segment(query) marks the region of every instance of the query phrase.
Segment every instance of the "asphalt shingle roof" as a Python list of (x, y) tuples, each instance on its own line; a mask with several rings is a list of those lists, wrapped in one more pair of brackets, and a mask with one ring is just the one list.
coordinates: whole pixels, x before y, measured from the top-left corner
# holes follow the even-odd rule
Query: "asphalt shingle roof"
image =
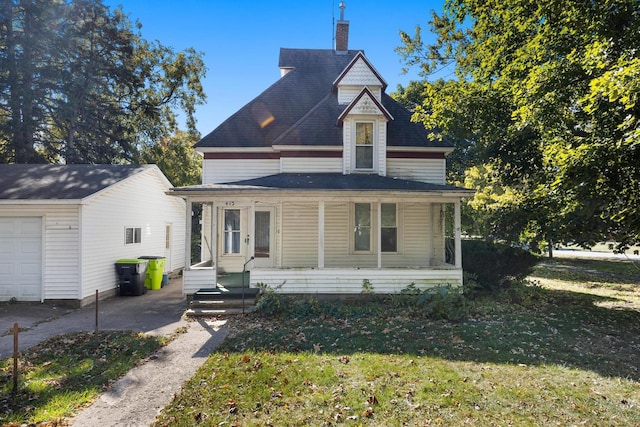
[(56, 200), (60, 199), (79, 200), (89, 196), (152, 166), (149, 165), (57, 165), (35, 164), (0, 164), (0, 200)]
[[(311, 49), (280, 49), (279, 67), (293, 69), (197, 143), (196, 147), (218, 147), (235, 148), (262, 147), (266, 148), (276, 145), (342, 146), (342, 128), (337, 119), (347, 106), (338, 104), (337, 94), (334, 90), (333, 83), (360, 51), (337, 52), (333, 50)], [(451, 147), (448, 141), (430, 141), (427, 137), (428, 133), (421, 124), (411, 122), (411, 113), (385, 93), (382, 94), (382, 104), (394, 118), (388, 125), (387, 142), (389, 146), (432, 147)]]
[(180, 188), (176, 188), (175, 192), (192, 191), (241, 190), (299, 190), (303, 191), (312, 190), (343, 191), (396, 191), (419, 192), (429, 192), (468, 191), (454, 186), (435, 184), (381, 176), (376, 174), (351, 174), (345, 175), (338, 173), (281, 173), (273, 175), (252, 179), (221, 184), (207, 184)]

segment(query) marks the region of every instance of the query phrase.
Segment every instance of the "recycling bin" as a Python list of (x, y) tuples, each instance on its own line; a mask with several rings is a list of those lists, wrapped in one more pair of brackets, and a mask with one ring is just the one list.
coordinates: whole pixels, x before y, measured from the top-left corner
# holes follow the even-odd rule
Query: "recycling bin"
[(119, 294), (122, 296), (139, 296), (146, 293), (145, 280), (148, 261), (144, 259), (121, 259), (115, 262), (116, 271), (119, 281)]
[(165, 257), (155, 256), (143, 256), (138, 259), (148, 261), (146, 272), (145, 282), (144, 283), (146, 288), (152, 290), (157, 290), (161, 289), (165, 263)]

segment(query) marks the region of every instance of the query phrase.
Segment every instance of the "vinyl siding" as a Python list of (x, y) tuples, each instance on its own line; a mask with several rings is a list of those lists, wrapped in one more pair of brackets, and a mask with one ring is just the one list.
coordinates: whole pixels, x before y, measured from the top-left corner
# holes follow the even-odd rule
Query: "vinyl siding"
[(281, 158), (281, 172), (286, 173), (302, 173), (306, 172), (327, 173), (342, 173), (342, 158), (321, 157), (323, 156), (320, 152), (317, 157), (311, 158), (307, 157), (287, 158)]
[(318, 219), (318, 209), (317, 205), (310, 204), (288, 203), (284, 202), (282, 206), (282, 265), (289, 267), (313, 267), (317, 266), (318, 259), (317, 255)]
[(424, 290), (446, 285), (457, 287), (462, 286), (462, 269), (374, 269), (337, 268), (333, 269), (255, 269), (251, 271), (251, 286), (256, 287), (258, 283), (264, 283), (273, 287), (280, 285), (275, 291), (280, 293), (303, 294), (361, 294), (363, 280), (368, 280), (373, 287), (373, 291), (378, 294), (389, 294), (398, 293), (412, 283), (419, 289)]
[(44, 291), (44, 299), (80, 299), (80, 277), (80, 238), (79, 207), (74, 206), (55, 208), (55, 213), (48, 209), (45, 224), (45, 261), (44, 274), (45, 278)]
[[(82, 207), (82, 245), (83, 257), (82, 298), (90, 296), (97, 290), (102, 292), (116, 288), (118, 281), (114, 264), (118, 259), (145, 256), (165, 256), (166, 223), (170, 222), (173, 226), (172, 269), (184, 267), (184, 228), (186, 207), (181, 199), (169, 196), (164, 193), (168, 188), (155, 171), (151, 169), (121, 182), (88, 199)], [(124, 239), (125, 227), (142, 228), (142, 243), (126, 245)]]
[[(363, 91), (363, 86), (343, 86), (341, 85), (338, 90), (338, 99), (340, 104), (349, 104)], [(374, 95), (378, 100), (381, 100), (381, 86), (368, 86), (369, 89)]]
[(351, 261), (349, 257), (350, 233), (350, 225), (349, 216), (350, 214), (349, 203), (325, 203), (325, 267), (340, 267)]
[(394, 158), (386, 160), (387, 170), (387, 176), (392, 177), (418, 181), (436, 184), (445, 184), (445, 170), (446, 164), (445, 160), (435, 159), (401, 159)]
[(272, 175), (280, 172), (280, 159), (205, 159), (203, 162), (203, 175), (202, 184), (226, 183)]

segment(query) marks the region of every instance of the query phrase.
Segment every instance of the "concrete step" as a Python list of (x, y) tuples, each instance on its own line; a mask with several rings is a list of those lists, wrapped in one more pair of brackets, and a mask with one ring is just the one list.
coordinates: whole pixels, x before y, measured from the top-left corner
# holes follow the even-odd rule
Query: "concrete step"
[(199, 299), (190, 301), (189, 306), (191, 308), (204, 308), (213, 309), (235, 307), (250, 306), (256, 304), (256, 300), (254, 297), (245, 298), (244, 303), (242, 298), (229, 298), (210, 300), (203, 300)]
[(260, 294), (262, 290), (257, 288), (209, 288), (207, 289), (201, 289), (196, 292), (193, 296), (194, 301), (195, 299), (203, 300), (210, 299), (227, 298), (233, 297), (235, 298), (244, 296), (247, 297), (255, 297)]
[[(243, 309), (240, 307), (231, 307), (229, 308), (219, 308), (215, 309), (197, 308), (190, 308), (185, 312), (186, 316), (191, 318), (198, 317), (208, 317), (228, 315), (235, 315), (243, 313)], [(245, 306), (244, 313), (249, 313), (253, 306)]]

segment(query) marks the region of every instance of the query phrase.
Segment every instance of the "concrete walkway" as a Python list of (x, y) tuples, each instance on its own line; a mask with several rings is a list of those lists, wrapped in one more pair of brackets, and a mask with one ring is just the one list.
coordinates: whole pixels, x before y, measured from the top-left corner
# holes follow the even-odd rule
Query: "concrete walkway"
[[(208, 356), (226, 336), (228, 331), (224, 326), (224, 322), (206, 321), (188, 321), (182, 318), (188, 302), (181, 292), (181, 279), (174, 279), (169, 285), (157, 291), (149, 291), (145, 295), (134, 297), (114, 297), (98, 302), (98, 329), (103, 330), (133, 330), (156, 336), (170, 336), (183, 327), (187, 332), (178, 334), (174, 340), (151, 357), (143, 364), (134, 368), (104, 393), (89, 407), (81, 411), (71, 422), (73, 426), (147, 426), (152, 423), (160, 410), (169, 403), (182, 386), (206, 360)], [(9, 357), (13, 352), (13, 324), (17, 322), (20, 328), (19, 339), (19, 350), (24, 350), (52, 336), (70, 332), (95, 330), (96, 306), (91, 305), (78, 310), (47, 304), (19, 303), (15, 304), (0, 303), (0, 358)]]

